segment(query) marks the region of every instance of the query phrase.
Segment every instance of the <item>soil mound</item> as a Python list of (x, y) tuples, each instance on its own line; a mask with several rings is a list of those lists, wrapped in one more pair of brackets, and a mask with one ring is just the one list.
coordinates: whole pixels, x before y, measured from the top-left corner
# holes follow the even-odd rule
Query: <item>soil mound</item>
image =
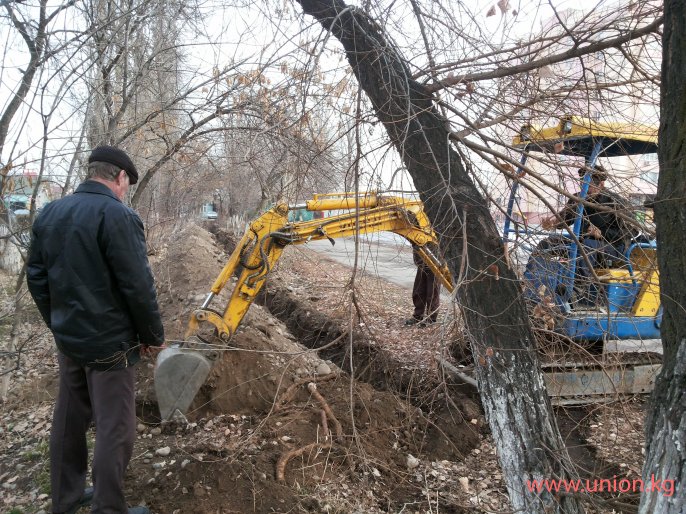
[[(442, 413), (426, 412), (389, 390), (379, 390), (371, 383), (359, 382), (329, 360), (320, 359), (321, 349), (307, 347), (300, 342), (313, 344), (301, 330), (296, 336), (264, 307), (253, 305), (229, 344), (219, 346), (219, 358), (189, 412), (190, 426), (164, 425), (160, 435), (186, 455), (196, 456), (176, 472), (156, 474), (157, 488), (181, 487), (186, 493), (169, 497), (134, 487), (133, 495), (142, 495), (159, 512), (210, 512), (321, 511), (325, 507), (319, 500), (302, 495), (302, 487), (322, 489), (323, 485), (346, 480), (361, 483), (370, 491), (367, 499), (355, 498), (355, 506), (365, 505), (364, 512), (384, 511), (391, 505), (422, 496), (421, 487), (408, 482), (419, 459), (438, 460), (464, 457), (478, 442), (478, 431), (469, 421)], [(217, 236), (192, 223), (175, 234), (151, 261), (158, 284), (159, 300), (169, 339), (182, 339), (189, 313), (203, 302), (211, 285), (228, 258), (222, 247), (235, 247), (235, 238), (223, 232)], [(152, 367), (141, 367), (139, 415), (151, 425), (159, 422), (152, 385)], [(307, 316), (327, 324), (326, 316), (294, 303), (294, 310), (284, 317), (303, 321)], [(394, 483), (390, 496), (376, 497), (373, 491), (382, 489), (379, 476)], [(226, 306), (231, 286), (211, 304), (219, 312)], [(154, 456), (155, 449), (142, 447), (139, 451)], [(225, 493), (246, 487), (235, 495)]]
[[(226, 262), (227, 256), (215, 243), (212, 233), (192, 222), (171, 234), (167, 244), (160, 248), (156, 254), (149, 258), (157, 286), (158, 300), (162, 312), (167, 340), (183, 339), (189, 317), (193, 309), (201, 305), (207, 295), (212, 284)], [(216, 300), (217, 305), (226, 301), (225, 296)]]

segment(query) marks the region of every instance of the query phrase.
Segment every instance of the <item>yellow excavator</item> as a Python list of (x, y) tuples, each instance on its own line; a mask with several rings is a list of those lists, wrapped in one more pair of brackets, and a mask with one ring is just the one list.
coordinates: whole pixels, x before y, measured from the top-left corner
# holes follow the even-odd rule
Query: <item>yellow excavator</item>
[[(393, 232), (407, 239), (449, 292), (454, 288), (451, 275), (438, 249), (438, 240), (424, 211), (422, 201), (378, 193), (359, 194), (351, 193), (318, 194), (305, 203), (293, 205), (278, 204), (252, 222), (212, 286), (204, 303), (192, 313), (184, 345), (167, 348), (158, 356), (155, 372), (155, 385), (161, 416), (165, 420), (186, 412), (198, 391), (207, 378), (218, 354), (216, 347), (197, 335), (203, 324), (209, 324), (217, 338), (224, 344), (232, 337), (266, 280), (269, 273), (282, 254), (286, 246), (303, 244), (313, 240), (329, 239), (333, 245), (338, 238), (384, 231)], [(237, 278), (230, 300), (221, 312), (209, 307), (235, 274)], [(328, 212), (332, 215), (309, 221), (289, 222), (288, 213), (300, 210)]]
[[(334, 193), (316, 195), (306, 203), (293, 205), (279, 204), (260, 216), (251, 223), (217, 278), (203, 304), (192, 313), (184, 344), (164, 349), (158, 356), (155, 371), (155, 387), (162, 420), (183, 419), (197, 393), (205, 382), (223, 345), (231, 339), (287, 245), (304, 244), (313, 240), (329, 239), (333, 245), (338, 238), (384, 231), (393, 232), (407, 239), (449, 292), (455, 289), (452, 276), (439, 251), (438, 240), (420, 201), (381, 193)], [(652, 391), (655, 376), (659, 370), (659, 363), (625, 363), (614, 366), (605, 361), (601, 367), (597, 358), (589, 365), (577, 362), (544, 364), (544, 378), (553, 403), (566, 405), (587, 403), (618, 394), (636, 394)], [(289, 222), (289, 212), (304, 210), (330, 213), (319, 220)], [(210, 307), (230, 281), (232, 276), (237, 277), (231, 296), (221, 312)], [(477, 384), (469, 374), (442, 365), (446, 371), (469, 383)]]

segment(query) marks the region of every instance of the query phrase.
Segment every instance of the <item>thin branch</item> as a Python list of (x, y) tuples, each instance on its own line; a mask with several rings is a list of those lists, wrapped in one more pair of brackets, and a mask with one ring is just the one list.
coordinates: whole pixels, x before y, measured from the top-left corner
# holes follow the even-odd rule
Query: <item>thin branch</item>
[(611, 48), (618, 47), (632, 40), (643, 37), (657, 31), (664, 21), (661, 15), (651, 23), (641, 28), (628, 31), (627, 33), (612, 39), (603, 40), (580, 47), (576, 46), (566, 51), (529, 62), (513, 66), (505, 66), (489, 71), (462, 75), (443, 79), (435, 83), (426, 85), (426, 90), (432, 93), (439, 91), (448, 87), (467, 82), (474, 82), (506, 77), (523, 73), (568, 60)]

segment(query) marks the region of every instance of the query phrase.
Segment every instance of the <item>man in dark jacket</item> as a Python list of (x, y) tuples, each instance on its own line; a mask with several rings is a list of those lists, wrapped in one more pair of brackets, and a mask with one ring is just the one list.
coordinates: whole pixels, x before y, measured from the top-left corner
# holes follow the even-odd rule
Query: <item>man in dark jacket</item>
[[(134, 366), (141, 356), (150, 355), (163, 346), (164, 336), (151, 270), (148, 263), (143, 225), (137, 214), (122, 203), (130, 184), (136, 184), (138, 172), (127, 154), (114, 147), (103, 146), (94, 149), (89, 158), (88, 176), (74, 194), (48, 204), (34, 223), (32, 244), (27, 269), (27, 281), (30, 292), (43, 318), (53, 333), (58, 350), (59, 386), (50, 439), (52, 507), (54, 513), (72, 513), (92, 500), (92, 513), (147, 513), (149, 509), (142, 507), (127, 508), (123, 492), (124, 473), (130, 459), (135, 437)], [(91, 421), (95, 423), (97, 433), (93, 462), (93, 490), (84, 491), (88, 454), (86, 432)]]
[[(585, 246), (590, 263), (595, 267), (600, 259), (620, 262), (624, 259), (623, 254), (631, 242), (639, 233), (620, 214), (630, 214), (629, 202), (619, 195), (604, 188), (608, 173), (600, 166), (596, 166), (591, 172), (591, 179), (586, 200), (590, 205), (585, 205), (580, 233), (581, 241)], [(548, 217), (542, 221), (542, 229), (547, 230), (555, 228), (562, 228), (573, 223), (577, 215), (578, 202), (570, 198), (566, 205), (557, 215)], [(578, 171), (581, 178), (585, 175), (585, 168)], [(581, 271), (585, 270), (585, 261), (580, 261)]]

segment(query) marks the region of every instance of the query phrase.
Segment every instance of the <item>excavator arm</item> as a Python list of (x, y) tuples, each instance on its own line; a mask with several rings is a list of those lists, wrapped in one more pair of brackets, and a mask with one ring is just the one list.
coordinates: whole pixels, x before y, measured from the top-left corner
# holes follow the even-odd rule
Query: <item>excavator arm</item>
[[(334, 193), (315, 196), (304, 204), (290, 206), (280, 203), (252, 222), (212, 286), (210, 292), (202, 305), (192, 313), (186, 336), (186, 346), (164, 349), (158, 357), (155, 372), (155, 381), (159, 407), (163, 419), (170, 419), (176, 412), (184, 414), (209, 373), (217, 354), (213, 347), (195, 336), (203, 323), (211, 323), (221, 341), (229, 342), (286, 246), (302, 244), (315, 240), (328, 239), (334, 244), (337, 238), (383, 231), (396, 233), (410, 241), (418, 254), (449, 291), (453, 291), (452, 277), (438, 250), (438, 241), (420, 201), (374, 193), (359, 195), (352, 193)], [(337, 211), (337, 214), (309, 221), (288, 222), (288, 212), (301, 209), (312, 211)], [(237, 278), (230, 299), (221, 312), (209, 307), (235, 274)]]
[[(276, 206), (253, 221), (212, 286), (211, 291), (203, 305), (192, 314), (186, 338), (196, 334), (200, 322), (209, 322), (216, 328), (218, 337), (227, 342), (236, 330), (286, 246), (302, 244), (315, 240), (328, 239), (335, 245), (335, 239), (355, 235), (386, 231), (401, 235), (413, 244), (421, 257), (449, 291), (453, 289), (452, 278), (445, 263), (438, 257), (438, 241), (420, 201), (407, 200), (400, 197), (373, 194), (358, 196), (349, 193), (318, 195), (303, 205), (289, 206), (282, 204)], [(288, 211), (301, 208), (314, 211), (348, 210), (342, 214), (309, 221), (288, 223)], [(210, 303), (225, 287), (238, 269), (238, 278), (229, 301), (222, 313), (209, 308)]]

